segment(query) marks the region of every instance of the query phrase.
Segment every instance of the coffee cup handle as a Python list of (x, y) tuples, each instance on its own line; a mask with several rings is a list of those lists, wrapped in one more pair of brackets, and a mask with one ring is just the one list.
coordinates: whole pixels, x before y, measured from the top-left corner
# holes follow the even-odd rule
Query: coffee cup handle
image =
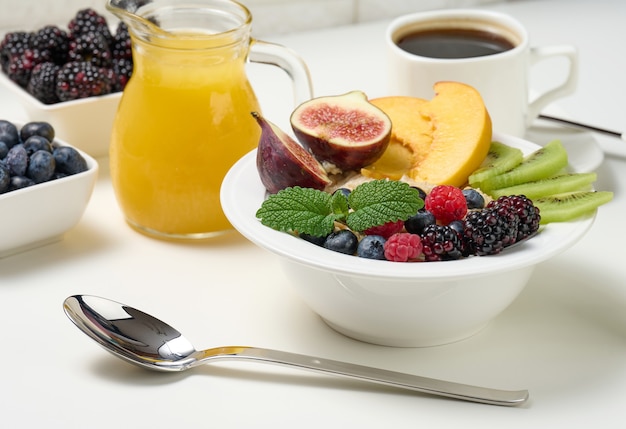
[(296, 106), (312, 98), (313, 94), (312, 83), (308, 67), (301, 57), (293, 51), (281, 45), (254, 39), (251, 42), (249, 54), (249, 61), (277, 66), (286, 72), (291, 79), (293, 84), (294, 96), (294, 103)]
[(545, 59), (563, 56), (569, 61), (569, 68), (566, 80), (561, 84), (551, 89), (537, 97), (529, 106), (525, 124), (529, 127), (546, 106), (557, 99), (574, 93), (577, 86), (578, 78), (578, 54), (575, 47), (566, 45), (534, 47), (530, 49), (530, 62), (531, 66)]

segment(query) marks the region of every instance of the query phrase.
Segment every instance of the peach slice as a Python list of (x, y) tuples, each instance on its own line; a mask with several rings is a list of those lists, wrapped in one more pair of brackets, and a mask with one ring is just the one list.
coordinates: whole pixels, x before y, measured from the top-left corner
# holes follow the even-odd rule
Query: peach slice
[(420, 110), (422, 117), (430, 119), (432, 130), (432, 141), (428, 152), (425, 158), (409, 172), (409, 176), (418, 181), (436, 184), (444, 184), (458, 186), (462, 186), (467, 183), (469, 175), (479, 167), (489, 151), (492, 137), (492, 125), (490, 117), (479, 92), (471, 86), (457, 82), (439, 82), (434, 85), (435, 97), (429, 102), (424, 104)]
[(397, 179), (406, 175), (419, 182), (429, 183), (434, 185), (443, 184), (462, 186), (466, 184), (469, 175), (480, 166), (490, 147), (492, 135), (491, 120), (480, 95), (474, 88), (463, 83), (446, 81), (436, 83), (434, 87), (436, 96), (430, 101), (408, 96), (393, 96), (374, 99), (369, 101), (380, 108), (392, 119), (392, 136), (388, 148), (378, 161), (362, 169), (361, 173), (367, 177)]
[(420, 115), (420, 108), (429, 101), (420, 98), (401, 96), (390, 96), (370, 100), (370, 102), (385, 112), (391, 119), (392, 123), (391, 138), (387, 149), (377, 161), (361, 170), (364, 176), (376, 179), (388, 178), (394, 180), (398, 180), (407, 173), (424, 158), (430, 148), (432, 137), (430, 122), (416, 119), (416, 115)]

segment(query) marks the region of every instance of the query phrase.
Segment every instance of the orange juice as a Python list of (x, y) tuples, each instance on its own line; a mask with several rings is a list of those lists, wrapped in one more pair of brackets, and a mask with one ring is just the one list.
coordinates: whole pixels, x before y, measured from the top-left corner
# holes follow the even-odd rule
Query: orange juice
[(232, 228), (221, 210), (219, 195), (222, 179), (234, 162), (258, 145), (260, 130), (250, 113), (259, 109), (256, 98), (245, 74), (245, 60), (248, 48), (247, 41), (235, 45), (224, 39), (219, 47), (189, 46), (189, 39), (184, 49), (177, 49), (176, 40), (170, 45), (156, 46), (134, 38), (134, 72), (124, 91), (113, 128), (110, 152), (110, 165), (112, 181), (118, 202), (129, 224), (145, 233), (167, 237), (203, 237)]

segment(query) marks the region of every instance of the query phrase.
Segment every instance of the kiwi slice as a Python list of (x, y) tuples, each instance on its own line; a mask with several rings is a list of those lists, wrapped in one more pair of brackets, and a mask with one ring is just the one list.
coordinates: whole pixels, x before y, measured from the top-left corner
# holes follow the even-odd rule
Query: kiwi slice
[(524, 158), (522, 162), (516, 167), (506, 172), (486, 179), (480, 183), (480, 189), (487, 193), (494, 189), (498, 189), (518, 185), (523, 183), (545, 179), (558, 173), (566, 167), (568, 163), (568, 156), (565, 149), (559, 140), (554, 140)]
[(539, 208), (541, 218), (540, 223), (545, 224), (553, 222), (563, 222), (570, 221), (583, 216), (592, 214), (599, 206), (611, 201), (613, 197), (613, 193), (608, 191), (583, 191), (549, 196), (533, 200), (534, 205)]
[(505, 172), (512, 169), (520, 164), (523, 160), (523, 152), (518, 148), (514, 148), (499, 142), (493, 141), (485, 158), (480, 167), (469, 176), (469, 185), (475, 188), (480, 187), (481, 182), (489, 178)]
[(556, 175), (548, 178), (504, 188), (492, 190), (489, 194), (494, 198), (507, 195), (523, 195), (532, 200), (552, 195), (580, 191), (586, 191), (591, 189), (591, 185), (597, 178), (597, 173), (575, 173)]

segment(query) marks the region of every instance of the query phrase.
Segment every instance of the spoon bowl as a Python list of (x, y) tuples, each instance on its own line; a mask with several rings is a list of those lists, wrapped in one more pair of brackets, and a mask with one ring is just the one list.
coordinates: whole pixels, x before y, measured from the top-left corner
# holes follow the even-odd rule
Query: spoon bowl
[(481, 387), (434, 379), (332, 360), (268, 349), (242, 346), (226, 346), (199, 351), (176, 329), (156, 318), (132, 307), (101, 297), (86, 295), (74, 295), (65, 299), (63, 307), (66, 314), (75, 325), (88, 336), (114, 355), (136, 365), (157, 371), (183, 371), (211, 361), (222, 360), (240, 360), (274, 364), (351, 378), (425, 393), (468, 401), (495, 405), (512, 406), (523, 404), (529, 398), (528, 390), (511, 391)]

